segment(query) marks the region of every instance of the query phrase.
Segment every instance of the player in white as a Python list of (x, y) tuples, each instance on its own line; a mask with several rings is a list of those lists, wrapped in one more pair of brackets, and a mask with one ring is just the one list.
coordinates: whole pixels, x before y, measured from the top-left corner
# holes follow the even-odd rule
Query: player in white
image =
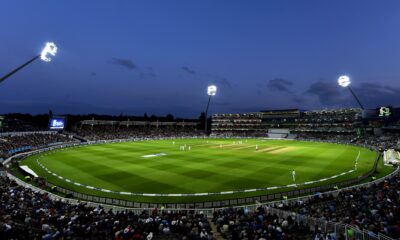
[(257, 144), (256, 146), (256, 151), (260, 150), (259, 149), (259, 146)]
[(293, 169), (292, 174), (293, 181), (296, 185), (296, 171), (294, 170)]
[(190, 151), (191, 150), (191, 146), (188, 146), (188, 150)]

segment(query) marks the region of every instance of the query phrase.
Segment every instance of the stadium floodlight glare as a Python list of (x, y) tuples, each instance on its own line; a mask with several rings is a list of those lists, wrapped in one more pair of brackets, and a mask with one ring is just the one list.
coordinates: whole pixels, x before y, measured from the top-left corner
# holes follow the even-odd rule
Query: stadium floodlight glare
[(39, 58), (43, 61), (46, 62), (50, 62), (52, 59), (56, 54), (58, 49), (54, 42), (47, 42), (40, 55), (37, 55), (12, 71), (1, 78), (0, 79), (0, 83), (4, 81), (11, 76), (34, 61)]
[(351, 83), (350, 78), (348, 76), (344, 75), (342, 77), (341, 75), (338, 79), (338, 84), (343, 87), (348, 87)]
[(217, 87), (215, 85), (211, 85), (209, 86), (208, 86), (207, 90), (207, 94), (210, 96), (215, 96), (217, 91)]
[(360, 109), (364, 109), (364, 108), (360, 101), (350, 86), (351, 82), (350, 77), (346, 76), (348, 75), (343, 75), (338, 78), (338, 83), (341, 87), (348, 88), (351, 93), (356, 100), (359, 105), (362, 108)]
[(47, 42), (41, 53), (40, 57), (42, 61), (49, 62), (52, 60), (51, 56), (53, 56), (53, 58), (56, 54), (58, 49), (54, 42)]
[(207, 89), (207, 93), (209, 97), (209, 98), (206, 109), (205, 114), (205, 133), (207, 136), (207, 129), (208, 123), (207, 119), (208, 111), (210, 103), (212, 96), (215, 96), (217, 92), (217, 86), (213, 85), (209, 85)]

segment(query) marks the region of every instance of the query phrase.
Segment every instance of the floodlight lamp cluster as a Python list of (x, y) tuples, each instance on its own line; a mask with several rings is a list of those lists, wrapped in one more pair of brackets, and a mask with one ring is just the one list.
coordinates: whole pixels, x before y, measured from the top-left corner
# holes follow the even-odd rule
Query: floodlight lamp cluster
[(344, 75), (342, 77), (341, 75), (338, 79), (338, 84), (342, 87), (348, 87), (351, 83), (350, 78), (348, 76)]
[(215, 96), (217, 91), (217, 87), (215, 85), (211, 85), (209, 86), (208, 86), (207, 90), (207, 94), (210, 96)]
[(40, 55), (40, 59), (45, 62), (50, 62), (52, 60), (52, 56), (54, 57), (56, 54), (58, 49), (54, 42), (47, 42)]

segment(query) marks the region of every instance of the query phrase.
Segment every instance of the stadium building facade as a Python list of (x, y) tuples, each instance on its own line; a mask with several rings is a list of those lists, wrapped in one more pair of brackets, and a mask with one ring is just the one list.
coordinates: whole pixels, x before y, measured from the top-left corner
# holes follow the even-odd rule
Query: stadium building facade
[(302, 111), (298, 109), (276, 110), (269, 110), (252, 113), (234, 114), (215, 114), (212, 119), (212, 130), (214, 135), (234, 135), (267, 136), (269, 129), (288, 129), (291, 133), (312, 132), (333, 132), (352, 133), (356, 131), (357, 127), (362, 126), (361, 109), (354, 108), (350, 109), (339, 109), (331, 110), (309, 111)]
[(385, 131), (392, 130), (399, 130), (400, 108), (390, 108), (393, 113), (389, 116), (380, 116), (380, 108), (374, 109), (363, 110), (359, 108), (350, 108), (346, 109), (330, 109), (307, 111), (296, 109), (274, 110), (267, 110), (249, 113), (231, 114), (214, 114), (212, 118), (212, 134), (216, 136), (266, 136), (271, 135), (271, 129), (285, 129), (289, 131), (285, 138), (294, 138), (298, 135), (310, 133), (330, 134), (355, 135), (371, 134), (378, 135)]

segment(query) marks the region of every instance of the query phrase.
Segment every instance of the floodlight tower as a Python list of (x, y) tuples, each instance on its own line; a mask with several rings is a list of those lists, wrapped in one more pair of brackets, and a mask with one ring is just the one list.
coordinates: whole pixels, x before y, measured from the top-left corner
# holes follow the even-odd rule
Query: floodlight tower
[(40, 59), (45, 62), (49, 62), (53, 59), (51, 58), (56, 55), (58, 49), (54, 42), (47, 42), (40, 55), (35, 56), (31, 59), (4, 76), (0, 78), (0, 83), (2, 82), (20, 70), (36, 60), (36, 59), (40, 58)]
[(217, 92), (217, 87), (214, 85), (210, 85), (210, 87), (209, 85), (207, 89), (207, 93), (209, 97), (209, 98), (206, 109), (205, 114), (205, 134), (207, 134), (207, 124), (208, 126), (207, 116), (210, 103), (212, 96), (215, 96)]
[(351, 93), (356, 100), (359, 105), (362, 108), (360, 109), (364, 109), (364, 108), (360, 101), (350, 86), (351, 82), (349, 77), (345, 75), (343, 75), (338, 78), (338, 83), (341, 87), (348, 88)]

